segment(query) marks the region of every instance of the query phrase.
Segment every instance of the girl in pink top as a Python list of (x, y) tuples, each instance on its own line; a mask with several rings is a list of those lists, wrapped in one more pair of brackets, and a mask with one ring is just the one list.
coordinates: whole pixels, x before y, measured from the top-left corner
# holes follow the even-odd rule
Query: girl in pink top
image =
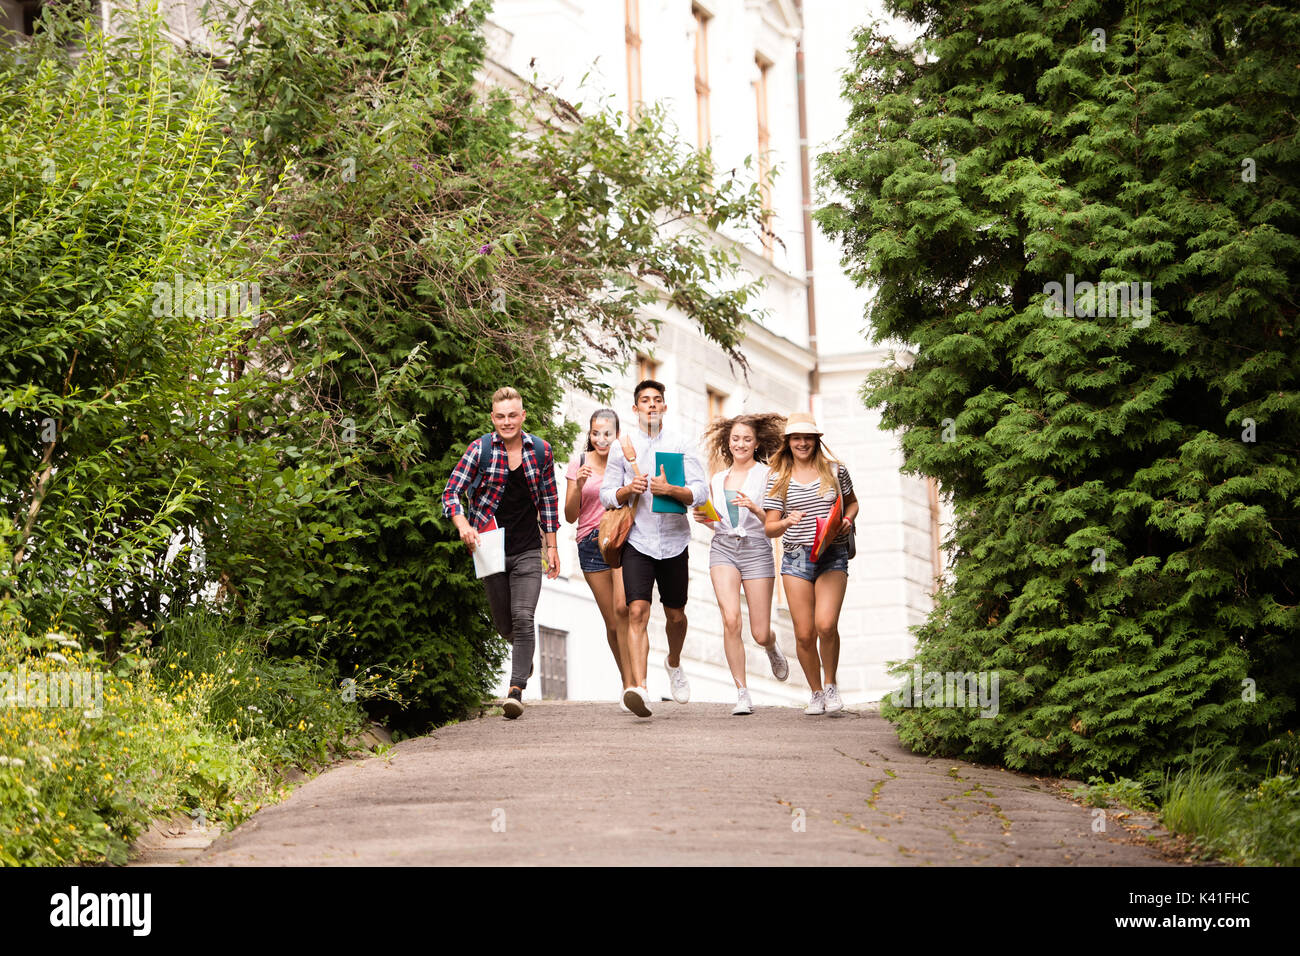
[[(625, 663), (630, 660), (628, 649), (628, 616), (621, 569), (610, 569), (601, 556), (597, 542), (599, 522), (605, 511), (599, 495), (610, 448), (619, 436), (618, 415), (612, 409), (599, 409), (591, 415), (586, 449), (580, 457), (570, 462), (566, 474), (565, 520), (576, 524), (580, 567), (598, 605), (606, 627), (608, 642), (625, 687), (630, 685)], [(626, 709), (620, 698), (620, 709)]]

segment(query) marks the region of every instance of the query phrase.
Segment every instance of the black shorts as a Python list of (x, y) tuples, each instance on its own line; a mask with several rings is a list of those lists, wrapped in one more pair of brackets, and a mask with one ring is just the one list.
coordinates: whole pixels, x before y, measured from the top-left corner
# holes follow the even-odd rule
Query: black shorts
[(687, 601), (689, 574), (688, 547), (675, 557), (660, 559), (650, 558), (628, 544), (623, 549), (622, 568), (623, 586), (628, 604), (638, 600), (651, 601), (654, 583), (658, 584), (661, 603), (665, 608), (683, 609)]

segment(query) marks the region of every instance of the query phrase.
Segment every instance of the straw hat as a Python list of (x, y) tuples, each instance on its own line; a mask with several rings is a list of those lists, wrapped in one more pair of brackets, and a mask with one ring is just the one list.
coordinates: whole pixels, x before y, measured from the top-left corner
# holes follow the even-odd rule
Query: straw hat
[(789, 415), (787, 419), (784, 435), (803, 434), (822, 435), (823, 433), (810, 413), (802, 412), (796, 412)]

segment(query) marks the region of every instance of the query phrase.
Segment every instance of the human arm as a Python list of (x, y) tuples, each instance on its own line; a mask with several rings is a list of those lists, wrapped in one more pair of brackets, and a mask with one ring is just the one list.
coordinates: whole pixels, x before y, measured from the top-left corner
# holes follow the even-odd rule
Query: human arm
[(796, 510), (791, 512), (787, 515), (785, 509), (785, 500), (781, 497), (776, 497), (772, 494), (775, 484), (775, 477), (768, 475), (763, 503), (764, 515), (764, 533), (769, 538), (775, 538), (781, 536), (784, 532), (798, 523), (804, 516), (804, 512)]
[(462, 542), (473, 552), (479, 545), (478, 535), (465, 516), (461, 502), (460, 496), (473, 480), (478, 471), (479, 459), (479, 441), (474, 441), (469, 447), (453, 469), (442, 496), (443, 517), (450, 517)]
[(852, 482), (847, 469), (841, 464), (839, 476), (840, 490), (843, 501), (843, 520), (840, 535), (846, 534), (853, 528), (860, 506), (853, 489)]
[(611, 446), (600, 493), (602, 503), (608, 510), (622, 506), (634, 494), (644, 493), (648, 485), (648, 479), (643, 475), (635, 475), (629, 485), (623, 485), (627, 461), (624, 455), (621, 442), (616, 442)]
[(544, 532), (546, 564), (547, 568), (546, 575), (548, 579), (555, 579), (560, 574), (560, 564), (555, 531)]
[(804, 512), (796, 510), (785, 516), (782, 510), (768, 509), (765, 513), (764, 532), (768, 538), (775, 538), (781, 536), (787, 530), (797, 524), (804, 516)]
[(564, 511), (565, 521), (572, 524), (577, 522), (580, 514), (582, 494), (586, 481), (592, 477), (592, 467), (584, 462), (580, 465), (576, 462), (571, 462), (566, 473), (567, 484)]

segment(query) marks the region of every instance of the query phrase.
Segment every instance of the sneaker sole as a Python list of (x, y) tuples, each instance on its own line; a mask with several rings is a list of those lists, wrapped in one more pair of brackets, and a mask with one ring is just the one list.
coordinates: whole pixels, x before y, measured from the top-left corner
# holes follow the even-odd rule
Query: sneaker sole
[(642, 700), (640, 696), (630, 689), (624, 692), (623, 703), (634, 715), (641, 717), (650, 717), (652, 712), (646, 703)]
[(732, 713), (733, 716), (743, 716), (752, 715), (753, 711), (751, 710), (733, 710)]
[(505, 717), (509, 719), (516, 719), (524, 712), (524, 704), (509, 697), (503, 705), (503, 712)]

